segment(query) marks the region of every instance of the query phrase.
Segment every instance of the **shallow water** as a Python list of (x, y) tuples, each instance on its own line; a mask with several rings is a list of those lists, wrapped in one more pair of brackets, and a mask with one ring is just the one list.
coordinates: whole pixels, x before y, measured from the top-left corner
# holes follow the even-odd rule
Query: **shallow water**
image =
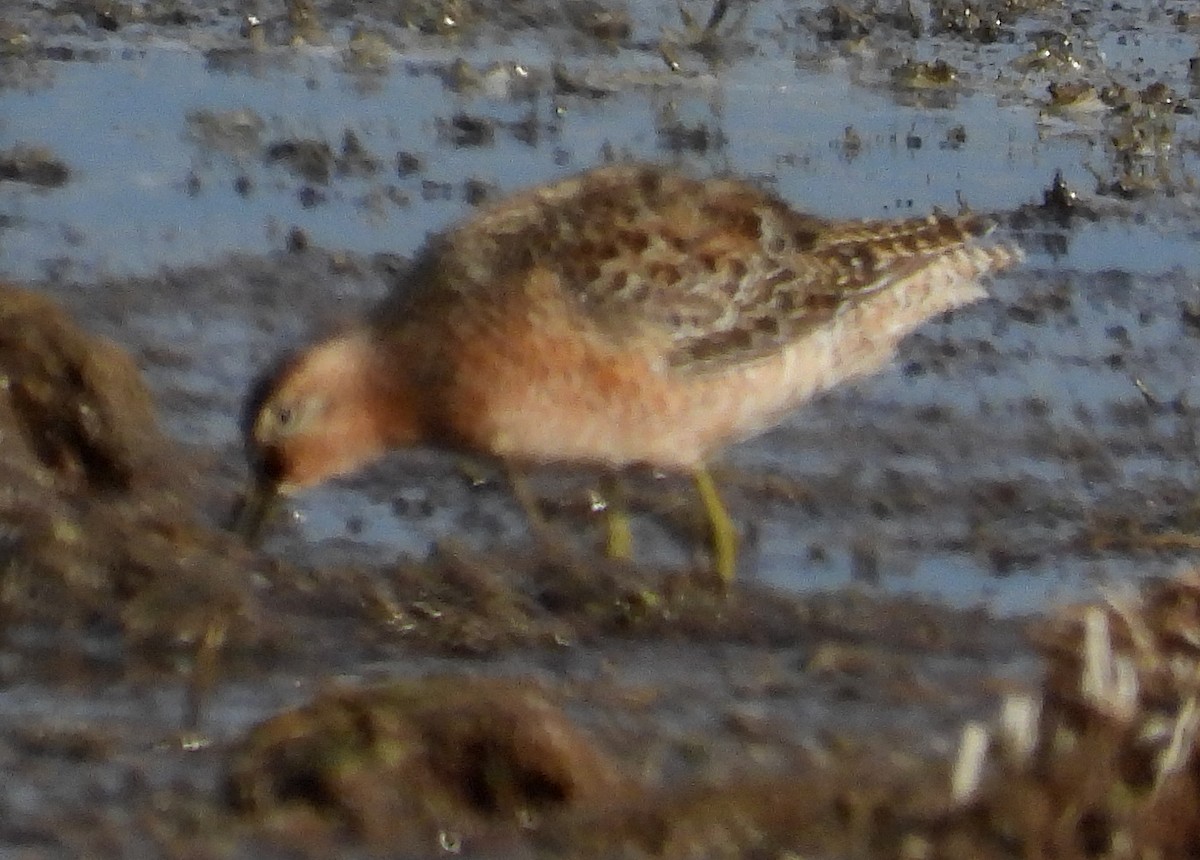
[[(95, 62), (42, 60), (37, 82), (0, 91), (0, 148), (23, 142), (46, 143), (74, 169), (69, 186), (53, 193), (12, 183), (5, 187), (4, 271), (27, 279), (53, 270), (115, 277), (210, 260), (230, 252), (279, 248), (286, 228), (298, 225), (319, 245), (351, 251), (409, 253), (432, 231), (465, 214), (461, 184), (468, 176), (495, 192), (508, 191), (594, 165), (604, 152), (765, 178), (798, 207), (832, 217), (886, 217), (968, 204), (981, 211), (1003, 211), (1034, 201), (1057, 169), (1072, 187), (1088, 188), (1100, 133), (1080, 134), (1073, 123), (1056, 133), (1039, 120), (1039, 106), (990, 89), (953, 91), (946, 105), (899, 105), (891, 88), (863, 86), (849, 79), (844, 61), (835, 70), (803, 68), (778, 58), (735, 61), (729, 67), (680, 79), (656, 68), (606, 70), (614, 93), (601, 99), (554, 95), (549, 76), (554, 57), (534, 45), (510, 54), (481, 51), (395, 57), (391, 73), (368, 78), (348, 73), (336, 50), (311, 48), (253, 58), (250, 68), (214, 72), (212, 59), (185, 44), (154, 39), (121, 49), (102, 47)], [(1165, 225), (1100, 225), (1074, 232), (1062, 264), (1089, 269), (1121, 264), (1135, 271), (1157, 271), (1174, 264), (1196, 264), (1194, 245), (1166, 215)], [(336, 153), (349, 129), (377, 162), (368, 175), (337, 175), (318, 203), (305, 206), (297, 191), (306, 185), (280, 165), (263, 164), (261, 144), (291, 138), (327, 141)], [(473, 85), (444, 82), (456, 61), (474, 62), (482, 81)], [(397, 151), (422, 157), (424, 169), (404, 179), (394, 173)], [(488, 128), (479, 140), (451, 129), (455, 116), (475, 117)], [(1183, 170), (1194, 167), (1195, 155), (1173, 153)], [(1191, 117), (1178, 117), (1179, 132), (1194, 131)], [(247, 179), (250, 190), (239, 195), (231, 179)]]

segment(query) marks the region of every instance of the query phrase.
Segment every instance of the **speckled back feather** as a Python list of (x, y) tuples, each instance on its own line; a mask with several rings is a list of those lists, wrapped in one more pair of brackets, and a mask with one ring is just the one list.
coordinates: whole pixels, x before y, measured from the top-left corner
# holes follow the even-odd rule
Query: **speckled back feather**
[[(834, 222), (795, 212), (776, 196), (737, 180), (698, 180), (656, 167), (622, 165), (593, 171), (534, 189), (483, 211), (430, 242), (411, 280), (422, 287), (417, 299), (435, 299), (439, 289), (476, 302), (506, 285), (517, 289), (536, 268), (547, 269), (595, 326), (617, 343), (653, 344), (670, 367), (701, 372), (756, 360), (801, 337), (865, 296), (892, 286), (991, 229), (982, 217), (937, 215), (902, 221)], [(1004, 262), (986, 251), (959, 261), (966, 278)]]

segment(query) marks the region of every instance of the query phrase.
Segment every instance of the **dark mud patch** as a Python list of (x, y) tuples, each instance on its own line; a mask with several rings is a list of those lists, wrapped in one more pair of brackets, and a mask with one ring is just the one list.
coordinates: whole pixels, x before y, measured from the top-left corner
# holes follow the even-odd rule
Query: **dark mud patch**
[(0, 152), (0, 181), (10, 181), (21, 182), (44, 188), (54, 188), (66, 184), (70, 177), (70, 168), (49, 150), (43, 147), (29, 146), (16, 146)]

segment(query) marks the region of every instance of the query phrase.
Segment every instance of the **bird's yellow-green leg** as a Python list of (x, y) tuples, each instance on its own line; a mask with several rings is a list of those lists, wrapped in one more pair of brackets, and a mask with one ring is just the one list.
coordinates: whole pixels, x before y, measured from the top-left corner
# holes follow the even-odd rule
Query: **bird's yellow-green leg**
[(606, 541), (606, 553), (609, 558), (626, 560), (631, 558), (633, 541), (630, 519), (619, 477), (609, 472), (603, 480), (599, 504), (604, 508), (607, 534)]
[(699, 467), (693, 471), (693, 478), (703, 507), (710, 532), (709, 536), (713, 555), (714, 567), (724, 586), (728, 587), (732, 584), (735, 574), (738, 537), (735, 526), (724, 506), (711, 475), (705, 467)]

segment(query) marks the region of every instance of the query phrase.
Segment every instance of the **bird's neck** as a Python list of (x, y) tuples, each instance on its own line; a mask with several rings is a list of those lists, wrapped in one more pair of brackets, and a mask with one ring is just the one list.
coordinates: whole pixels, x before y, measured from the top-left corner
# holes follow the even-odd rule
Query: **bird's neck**
[(373, 336), (362, 346), (360, 383), (364, 388), (360, 402), (368, 404), (366, 419), (378, 444), (383, 449), (410, 447), (422, 443), (427, 435), (427, 409), (416, 367), (416, 356), (404, 336), (389, 336), (386, 340)]

